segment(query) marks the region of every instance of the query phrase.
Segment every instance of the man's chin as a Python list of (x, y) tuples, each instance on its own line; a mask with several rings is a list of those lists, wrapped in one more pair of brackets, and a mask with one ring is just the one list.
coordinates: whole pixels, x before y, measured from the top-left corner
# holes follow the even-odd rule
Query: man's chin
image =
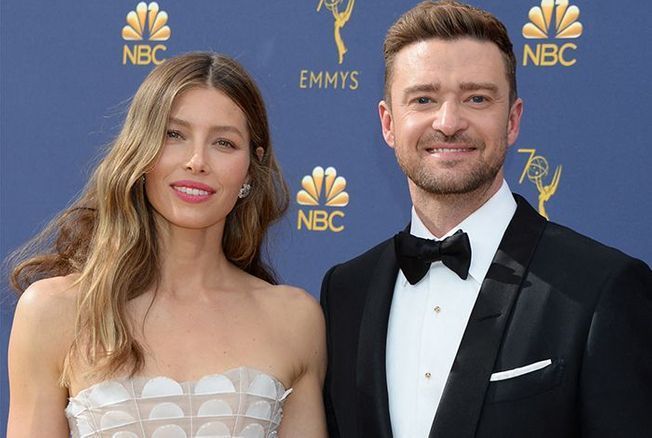
[(464, 195), (476, 192), (492, 185), (498, 175), (457, 175), (447, 178), (440, 175), (436, 178), (420, 176), (410, 179), (413, 183), (422, 190), (431, 194), (444, 196), (451, 195)]

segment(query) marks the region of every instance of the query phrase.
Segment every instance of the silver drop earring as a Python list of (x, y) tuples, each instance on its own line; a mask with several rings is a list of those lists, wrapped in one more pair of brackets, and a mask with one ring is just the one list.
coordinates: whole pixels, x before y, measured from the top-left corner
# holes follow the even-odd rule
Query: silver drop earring
[(240, 189), (238, 194), (238, 198), (242, 199), (247, 197), (250, 194), (251, 190), (251, 185), (248, 183), (244, 183)]

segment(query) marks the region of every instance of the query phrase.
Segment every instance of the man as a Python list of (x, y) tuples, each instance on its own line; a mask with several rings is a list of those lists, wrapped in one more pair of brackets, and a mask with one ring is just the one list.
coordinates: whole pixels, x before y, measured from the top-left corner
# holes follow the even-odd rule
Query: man
[(640, 437), (652, 434), (652, 273), (646, 264), (542, 218), (524, 199), (511, 193), (502, 175), (506, 148), (515, 143), (524, 106), (516, 91), (514, 52), (505, 28), (492, 14), (454, 1), (423, 2), (402, 16), (388, 31), (385, 43), (385, 99), (378, 105), (383, 134), (407, 177), (413, 207), (411, 225), (403, 232), (350, 261), (332, 268), (324, 278), (321, 299), (327, 322), (329, 363), (324, 395), (331, 437), (396, 438), (445, 437)]

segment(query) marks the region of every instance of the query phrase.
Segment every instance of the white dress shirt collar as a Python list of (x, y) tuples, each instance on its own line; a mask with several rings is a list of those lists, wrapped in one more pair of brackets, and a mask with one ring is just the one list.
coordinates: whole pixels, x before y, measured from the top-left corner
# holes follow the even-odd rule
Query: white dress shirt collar
[[(410, 233), (419, 238), (440, 240), (450, 236), (460, 229), (467, 233), (470, 241), (472, 257), (469, 272), (470, 276), (479, 283), (483, 281), (494, 257), (504, 233), (516, 210), (516, 202), (505, 180), (503, 180), (501, 187), (494, 195), (479, 208), (461, 222), (440, 239), (436, 238), (426, 227), (421, 220), (413, 206)], [(404, 281), (407, 281), (403, 276)]]

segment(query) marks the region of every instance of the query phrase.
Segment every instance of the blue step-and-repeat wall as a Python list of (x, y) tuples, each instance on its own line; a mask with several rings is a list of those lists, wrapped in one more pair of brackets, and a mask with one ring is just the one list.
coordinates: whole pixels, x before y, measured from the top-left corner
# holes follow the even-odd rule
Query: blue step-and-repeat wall
[[(176, 54), (196, 50), (213, 50), (234, 56), (255, 76), (268, 105), (273, 141), (291, 191), (292, 203), (287, 216), (271, 231), (270, 255), (284, 282), (301, 286), (317, 296), (322, 275), (330, 265), (348, 259), (406, 226), (410, 205), (405, 179), (382, 138), (376, 109), (383, 89), (382, 41), (389, 25), (417, 1), (397, 0), (178, 1), (140, 2), (136, 0), (46, 2), (31, 0), (3, 0), (0, 4), (1, 119), (0, 124), (0, 256), (4, 258), (39, 229), (79, 193), (102, 149), (118, 132), (130, 97), (153, 66)], [(652, 89), (650, 75), (652, 68), (652, 4), (644, 1), (600, 2), (584, 0), (475, 0), (471, 3), (494, 12), (508, 27), (517, 55), (519, 91), (526, 104), (521, 133), (506, 162), (506, 177), (513, 191), (519, 192), (549, 218), (651, 263), (652, 249), (650, 244), (652, 137)], [(8, 396), (6, 349), (12, 318), (14, 300), (3, 277), (0, 314), (0, 430), (5, 431)], [(334, 184), (310, 195), (311, 179), (323, 175)]]

